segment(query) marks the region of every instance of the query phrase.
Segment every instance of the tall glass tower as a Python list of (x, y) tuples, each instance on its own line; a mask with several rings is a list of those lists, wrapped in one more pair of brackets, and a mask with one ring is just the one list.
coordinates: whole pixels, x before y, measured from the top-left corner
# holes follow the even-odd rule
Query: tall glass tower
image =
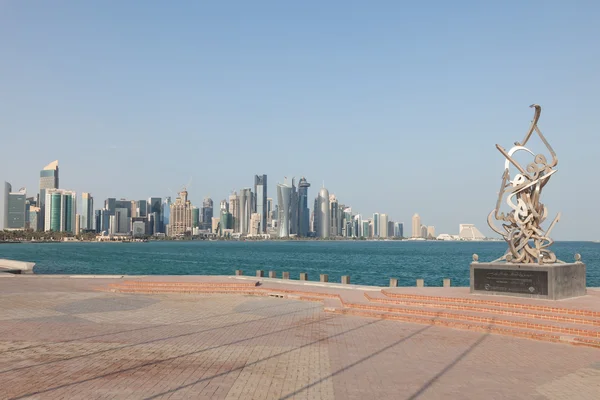
[(267, 205), (267, 175), (255, 175), (254, 190), (256, 198), (254, 212), (259, 213), (261, 216), (260, 221), (261, 219), (260, 229), (262, 233), (267, 233), (267, 212), (268, 214)]
[(40, 172), (39, 193), (39, 197), (38, 206), (40, 207), (41, 221), (45, 221), (45, 211), (46, 189), (59, 189), (59, 173), (58, 160), (56, 160), (44, 167)]
[(310, 220), (310, 211), (308, 207), (308, 189), (310, 185), (304, 177), (302, 177), (299, 182), (298, 187), (298, 224), (299, 226), (298, 235), (302, 237), (306, 237), (308, 236)]
[(81, 225), (81, 229), (86, 230), (93, 229), (94, 222), (93, 205), (93, 198), (90, 193), (83, 192), (82, 195), (82, 202)]
[(289, 237), (290, 231), (290, 217), (291, 205), (292, 187), (287, 185), (287, 183), (277, 185), (278, 207), (279, 211), (278, 220), (278, 227), (279, 237)]

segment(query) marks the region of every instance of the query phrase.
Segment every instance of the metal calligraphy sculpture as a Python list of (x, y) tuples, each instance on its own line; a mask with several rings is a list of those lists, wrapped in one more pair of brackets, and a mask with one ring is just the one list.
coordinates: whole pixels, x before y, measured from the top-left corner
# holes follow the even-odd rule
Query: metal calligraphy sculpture
[[(548, 249), (553, 242), (549, 236), (551, 231), (560, 218), (560, 212), (556, 217), (545, 232), (541, 225), (548, 215), (547, 208), (540, 201), (542, 189), (556, 171), (554, 168), (558, 162), (556, 154), (539, 129), (537, 125), (541, 112), (541, 107), (535, 104), (530, 106), (536, 110), (530, 127), (523, 141), (517, 143), (508, 151), (496, 144), (496, 148), (505, 156), (505, 168), (496, 207), (488, 216), (488, 224), (496, 232), (503, 236), (509, 246), (505, 255), (496, 261), (505, 260), (512, 263), (543, 264), (559, 262), (553, 252)], [(534, 131), (538, 134), (541, 140), (549, 151), (552, 158), (549, 162), (543, 154), (535, 154), (525, 147)], [(515, 160), (514, 155), (518, 152), (528, 153), (534, 159), (525, 168)], [(504, 198), (511, 210), (508, 214), (500, 212), (501, 203)], [(518, 171), (511, 180), (510, 165)], [(496, 227), (493, 218), (501, 222), (503, 230)]]

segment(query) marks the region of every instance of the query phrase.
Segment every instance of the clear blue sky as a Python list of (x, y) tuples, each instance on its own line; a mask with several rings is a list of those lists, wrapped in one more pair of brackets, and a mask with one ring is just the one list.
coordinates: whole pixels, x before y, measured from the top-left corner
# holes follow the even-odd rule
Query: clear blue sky
[(313, 185), (309, 193), (313, 197), (322, 183), (343, 202), (362, 214), (387, 213), (410, 233), (410, 217), (416, 212), (439, 233), (457, 233), (459, 223), (474, 223), (487, 234), (486, 217), (495, 203), (504, 161), (495, 148), (496, 142), (507, 148), (522, 137), (532, 116), (531, 103), (543, 105), (540, 127), (559, 155), (559, 170), (548, 185), (543, 199), (552, 216), (560, 210), (564, 216), (552, 235), (557, 239), (600, 239), (598, 165), (600, 86), (600, 2), (594, 1), (413, 2), (407, 1), (338, 1), (177, 1), (1, 1), (0, 11), (0, 181), (9, 180), (15, 189), (26, 185), (30, 196), (37, 192), (40, 168), (58, 158), (62, 188), (93, 193), (98, 209), (107, 197), (135, 199), (170, 195), (191, 180), (190, 199), (198, 206), (207, 194), (217, 202), (234, 190), (253, 185), (253, 174), (268, 174), (270, 196), (275, 197), (275, 184), (287, 176), (305, 176)]

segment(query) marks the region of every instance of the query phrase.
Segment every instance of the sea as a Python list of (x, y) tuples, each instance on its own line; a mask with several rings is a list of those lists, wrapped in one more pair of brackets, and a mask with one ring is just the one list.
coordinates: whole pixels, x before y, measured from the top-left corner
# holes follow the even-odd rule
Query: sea
[[(400, 286), (414, 286), (416, 279), (423, 278), (426, 286), (441, 286), (444, 278), (450, 278), (453, 286), (469, 286), (469, 267), (474, 253), (479, 254), (479, 261), (491, 261), (500, 257), (506, 250), (505, 242), (372, 241), (151, 241), (143, 243), (120, 243), (72, 242), (50, 243), (16, 243), (0, 244), (0, 258), (35, 262), (34, 274), (197, 275), (234, 275), (236, 269), (243, 270), (244, 275), (255, 276), (256, 270), (275, 271), (280, 278), (282, 271), (290, 272), (290, 279), (299, 279), (299, 274), (306, 271), (309, 280), (318, 281), (320, 274), (328, 274), (330, 282), (340, 282), (341, 275), (350, 275), (351, 284), (387, 286), (390, 278), (398, 278)], [(566, 262), (572, 262), (576, 253), (580, 253), (587, 268), (587, 287), (600, 287), (600, 242), (556, 242), (552, 247), (558, 258)]]

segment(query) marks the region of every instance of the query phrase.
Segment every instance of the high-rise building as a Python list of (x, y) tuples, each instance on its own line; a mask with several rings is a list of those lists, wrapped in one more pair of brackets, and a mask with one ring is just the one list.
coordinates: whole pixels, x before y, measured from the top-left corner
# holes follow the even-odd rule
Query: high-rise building
[(386, 237), (394, 237), (395, 235), (394, 226), (394, 222), (392, 221), (388, 221), (388, 227), (387, 232), (388, 236)]
[(273, 199), (271, 198), (267, 198), (267, 226), (271, 226), (272, 225), (273, 215)]
[(373, 216), (373, 230), (374, 228), (373, 236), (375, 237), (379, 237), (380, 233), (380, 217), (379, 213), (374, 213)]
[(240, 233), (244, 234), (248, 234), (250, 226), (250, 220), (253, 208), (253, 194), (251, 188), (245, 188), (241, 189), (239, 199), (239, 207)]
[(130, 225), (129, 210), (124, 207), (116, 207), (115, 212), (114, 225), (112, 226), (111, 231), (114, 234), (128, 234), (130, 231)]
[[(163, 225), (163, 208), (165, 212), (168, 208), (170, 211), (170, 205), (167, 207), (163, 206), (162, 198), (158, 197), (150, 197), (148, 200), (148, 215), (152, 215), (153, 222), (152, 227), (152, 233), (154, 234), (164, 232), (165, 229)], [(169, 222), (165, 223), (168, 225)]]
[(147, 217), (148, 213), (148, 204), (147, 200), (139, 200), (136, 202), (136, 206), (137, 216), (142, 217)]
[(255, 175), (254, 190), (256, 198), (254, 212), (255, 212), (261, 215), (260, 229), (262, 233), (267, 233), (267, 219), (268, 215), (267, 194), (267, 175)]
[(229, 205), (226, 199), (222, 199), (220, 203), (220, 212), (229, 212)]
[(427, 230), (428, 232), (427, 226), (423, 225), (421, 227), (421, 236), (419, 237), (427, 239)]
[(198, 207), (192, 206), (192, 227), (194, 228), (198, 228), (200, 223), (200, 210)]
[(319, 213), (318, 221), (318, 225), (317, 236), (321, 238), (330, 238), (330, 231), (331, 221), (329, 199), (329, 192), (324, 186), (319, 192), (317, 199), (318, 199), (318, 207), (315, 211), (315, 214)]
[(75, 229), (74, 233), (75, 235), (79, 235), (81, 231), (81, 217), (83, 217), (79, 214), (76, 214), (75, 219)]
[(298, 220), (299, 226), (298, 235), (302, 237), (307, 237), (310, 229), (310, 211), (308, 205), (308, 189), (310, 185), (304, 177), (302, 177), (299, 182), (298, 189)]
[(262, 217), (260, 213), (252, 213), (251, 218), (249, 235), (252, 236), (258, 236), (262, 231), (261, 225), (262, 219)]
[(18, 192), (12, 192), (12, 186), (7, 182), (5, 182), (4, 214), (4, 229), (11, 230), (22, 230), (26, 229), (26, 225), (29, 218), (27, 211), (26, 198), (26, 192), (24, 188), (19, 190)]
[(213, 211), (213, 200), (209, 197), (204, 197), (203, 204), (200, 213), (201, 213), (200, 217), (201, 229), (211, 229), (212, 225)]
[(76, 203), (76, 192), (59, 189), (51, 189), (49, 188), (45, 190), (45, 199), (44, 203), (46, 208), (44, 227), (44, 231), (67, 232), (75, 233)]
[(434, 239), (436, 237), (435, 234), (435, 227), (433, 226), (428, 226), (427, 229), (427, 234), (426, 238), (430, 239)]
[(394, 228), (394, 236), (401, 238), (404, 237), (403, 230), (403, 223), (395, 223)]
[(222, 231), (226, 229), (232, 229), (232, 224), (233, 226), (232, 219), (232, 214), (224, 210), (221, 210), (220, 221), (220, 226), (222, 230)]
[(162, 230), (162, 233), (164, 233), (168, 235), (168, 229), (170, 222), (170, 207), (172, 203), (170, 195), (169, 197), (168, 195), (162, 203), (160, 218), (160, 226)]
[(179, 195), (170, 207), (169, 236), (182, 236), (189, 232), (190, 234), (193, 230), (192, 211), (192, 206), (187, 197), (188, 193), (185, 188), (179, 193)]
[(383, 238), (387, 238), (388, 236), (388, 218), (387, 214), (380, 214), (379, 217), (379, 237)]
[(292, 181), (290, 197), (289, 227), (289, 231), (290, 235), (297, 235), (299, 230), (299, 199), (297, 189), (295, 185), (295, 178), (292, 178)]
[(41, 216), (43, 221), (45, 221), (45, 209), (46, 189), (58, 189), (59, 185), (59, 173), (58, 160), (56, 160), (46, 166), (40, 171), (39, 194), (39, 198), (38, 205), (41, 209)]
[(240, 228), (239, 221), (240, 223), (239, 202), (239, 197), (235, 191), (229, 196), (229, 211), (232, 215), (232, 228), (234, 232), (238, 233), (240, 232)]
[(290, 231), (290, 223), (291, 203), (292, 187), (285, 182), (284, 184), (278, 184), (277, 187), (278, 209), (279, 213), (277, 220), (278, 222), (278, 227), (279, 237), (289, 237)]
[(418, 238), (422, 237), (421, 228), (421, 219), (419, 215), (418, 214), (414, 214), (412, 218), (412, 238)]
[(80, 225), (81, 229), (85, 230), (89, 230), (93, 229), (94, 220), (93, 215), (93, 198), (90, 193), (82, 192), (82, 202), (81, 221)]
[(341, 232), (338, 232), (338, 222), (341, 222), (341, 217), (339, 213), (339, 204), (334, 193), (329, 195), (330, 219), (330, 236), (335, 237), (341, 234)]
[(222, 230), (220, 226), (220, 219), (215, 217), (213, 217), (211, 221), (211, 232), (214, 233), (219, 234), (219, 236), (222, 232)]
[(35, 206), (30, 206), (29, 213), (29, 221), (30, 229), (34, 231), (38, 231), (39, 229), (40, 223), (40, 208)]
[(369, 230), (370, 222), (367, 220), (366, 220), (362, 222), (362, 226), (361, 237), (368, 238), (369, 238)]

